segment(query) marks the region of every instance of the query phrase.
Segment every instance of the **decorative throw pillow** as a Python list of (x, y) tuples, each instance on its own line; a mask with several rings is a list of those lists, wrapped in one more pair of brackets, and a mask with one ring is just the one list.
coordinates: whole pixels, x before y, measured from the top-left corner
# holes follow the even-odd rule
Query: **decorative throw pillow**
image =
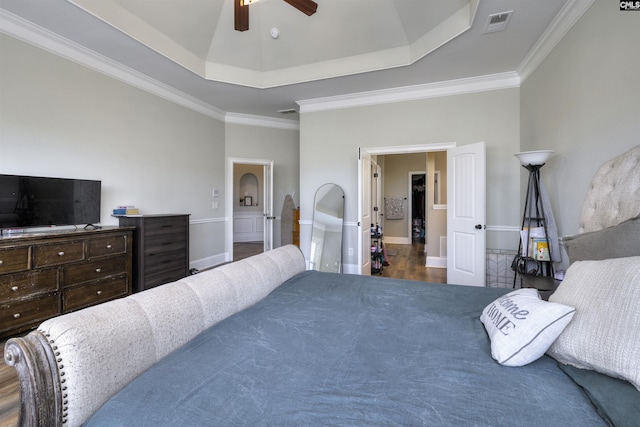
[(549, 349), (548, 354), (562, 363), (585, 369), (592, 369), (611, 376), (628, 380), (640, 391), (640, 256), (605, 260), (576, 262), (569, 267), (563, 281), (549, 300), (557, 303), (573, 305), (577, 311), (572, 322)]
[(572, 236), (564, 237), (562, 241), (568, 256), (571, 263), (584, 260), (598, 260), (636, 256), (640, 256), (640, 216), (625, 221), (617, 225), (605, 228), (601, 230), (579, 234)]
[(541, 300), (536, 289), (527, 288), (517, 290), (502, 296), (491, 303), (484, 309), (480, 318), (486, 329), (491, 341), (491, 349), (492, 357), (499, 363), (506, 366), (523, 366), (540, 358), (572, 319), (575, 309), (565, 305)]

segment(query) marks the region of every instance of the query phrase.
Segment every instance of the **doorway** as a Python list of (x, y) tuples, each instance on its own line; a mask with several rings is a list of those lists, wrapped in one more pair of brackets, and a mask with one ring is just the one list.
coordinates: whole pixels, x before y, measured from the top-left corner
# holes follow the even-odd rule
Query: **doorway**
[[(381, 166), (383, 183), (381, 188), (385, 202), (382, 207), (385, 219), (384, 230), (384, 243), (387, 264), (382, 272), (382, 276), (444, 283), (446, 279), (446, 253), (440, 251), (441, 245), (434, 243), (446, 239), (447, 228), (446, 219), (446, 209), (434, 212), (434, 203), (431, 195), (434, 190), (434, 172), (437, 168), (446, 171), (446, 152), (442, 151), (390, 154), (377, 156), (376, 160)], [(396, 207), (396, 211), (388, 211), (391, 206)]]
[(233, 261), (273, 249), (273, 223), (275, 219), (272, 208), (273, 204), (273, 160), (229, 158), (227, 167), (226, 204), (226, 212), (228, 220), (226, 231), (226, 243), (227, 261)]
[[(359, 204), (360, 224), (366, 224), (370, 221), (372, 209), (367, 208), (373, 201), (369, 191), (371, 179), (366, 172), (371, 170), (371, 164), (377, 164), (381, 167), (383, 198), (391, 199), (396, 206), (404, 200), (404, 215), (395, 216), (396, 220), (391, 220), (384, 215), (384, 238), (385, 246), (390, 249), (392, 253), (402, 254), (404, 248), (412, 246), (413, 235), (412, 231), (413, 201), (411, 197), (413, 184), (411, 174), (424, 175), (423, 181), (425, 185), (424, 200), (426, 201), (429, 181), (435, 167), (427, 162), (430, 153), (442, 152), (445, 157), (448, 149), (455, 147), (456, 143), (445, 143), (408, 146), (378, 147), (374, 148), (360, 149), (359, 164)], [(415, 255), (415, 247), (410, 260), (402, 260), (402, 264), (408, 261), (412, 264), (406, 267), (413, 272), (420, 270), (425, 271), (427, 267), (427, 257), (423, 250), (429, 235), (429, 216), (431, 212), (425, 205), (424, 211), (424, 236), (425, 242), (422, 246), (419, 255)], [(366, 256), (360, 256), (367, 253), (371, 244), (370, 235), (363, 230), (358, 234), (359, 264), (361, 268), (360, 274), (368, 274), (366, 260)], [(438, 234), (446, 235), (446, 209), (438, 211), (438, 216), (442, 216), (444, 220), (440, 219)], [(446, 261), (438, 264), (439, 273), (446, 273)], [(393, 272), (395, 266), (389, 266), (386, 271)], [(384, 214), (385, 209), (383, 200), (381, 209)], [(422, 234), (422, 223), (418, 235)], [(402, 244), (396, 248), (391, 245)], [(414, 157), (420, 159), (416, 162)], [(447, 259), (445, 254), (442, 258)], [(391, 177), (389, 172), (393, 172)]]
[[(359, 274), (370, 274), (370, 261), (371, 236), (368, 229), (371, 209), (370, 176), (367, 172), (371, 170), (372, 161), (382, 155), (405, 153), (419, 153), (445, 151), (447, 160), (447, 173), (439, 174), (442, 182), (444, 174), (448, 183), (446, 194), (447, 201), (441, 201), (440, 209), (446, 219), (446, 237), (443, 245), (439, 244), (439, 248), (444, 248), (448, 283), (483, 285), (485, 280), (486, 251), (484, 230), (485, 214), (485, 184), (486, 174), (484, 141), (459, 147), (454, 143), (449, 143), (403, 146), (358, 148), (358, 262), (360, 267)], [(431, 178), (429, 174), (426, 181), (431, 184)], [(427, 223), (427, 236), (429, 236), (429, 224)], [(427, 173), (433, 169), (427, 167)], [(443, 189), (440, 199), (445, 194)], [(474, 243), (466, 246), (465, 242)], [(385, 229), (390, 229), (387, 223)]]

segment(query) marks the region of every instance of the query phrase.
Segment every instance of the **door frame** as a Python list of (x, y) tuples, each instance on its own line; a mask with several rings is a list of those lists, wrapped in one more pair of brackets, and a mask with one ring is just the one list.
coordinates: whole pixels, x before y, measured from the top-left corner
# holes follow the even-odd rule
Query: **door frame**
[[(362, 166), (362, 161), (361, 157), (365, 156), (375, 156), (391, 154), (408, 154), (446, 151), (457, 146), (457, 142), (447, 142), (443, 143), (423, 144), (414, 145), (377, 147), (361, 147), (358, 151), (363, 153), (363, 156), (359, 156), (358, 160), (359, 172)], [(358, 212), (362, 212), (364, 200), (364, 191), (368, 191), (368, 200), (370, 200), (371, 194), (371, 189), (358, 188), (361, 195), (358, 199)], [(365, 255), (362, 244), (359, 244), (357, 249), (359, 262), (358, 268), (359, 270), (357, 274), (363, 274), (361, 261)], [(358, 218), (358, 232), (360, 237), (364, 231), (363, 227), (369, 228), (369, 224), (362, 224), (361, 218)]]
[[(263, 176), (263, 214), (264, 222), (263, 233), (264, 251), (272, 249), (273, 241), (273, 214), (272, 210), (273, 204), (273, 167), (274, 161), (269, 159), (262, 159), (242, 158), (228, 157), (227, 170), (226, 189), (225, 204), (226, 218), (225, 243), (226, 261), (233, 261), (233, 229), (234, 221), (233, 217), (234, 213), (234, 173), (235, 165), (240, 164), (260, 165), (263, 166), (263, 174), (269, 174), (268, 181), (266, 176)], [(267, 245), (271, 246), (268, 249)]]

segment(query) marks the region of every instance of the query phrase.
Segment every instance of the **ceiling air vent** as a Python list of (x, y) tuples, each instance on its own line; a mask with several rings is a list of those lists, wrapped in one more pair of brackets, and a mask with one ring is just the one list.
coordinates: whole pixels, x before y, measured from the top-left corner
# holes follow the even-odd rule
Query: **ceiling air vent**
[(278, 110), (279, 113), (284, 114), (290, 114), (297, 113), (296, 109), (284, 109), (282, 110)]
[(489, 33), (494, 32), (501, 31), (505, 30), (508, 23), (513, 12), (514, 11), (508, 11), (489, 15), (485, 28), (484, 33)]

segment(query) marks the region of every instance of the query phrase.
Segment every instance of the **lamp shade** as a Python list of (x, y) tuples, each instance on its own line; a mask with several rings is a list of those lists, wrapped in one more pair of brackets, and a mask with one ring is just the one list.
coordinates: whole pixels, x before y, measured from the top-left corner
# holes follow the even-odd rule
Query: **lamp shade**
[(541, 165), (545, 163), (548, 158), (553, 152), (553, 150), (540, 150), (536, 151), (521, 152), (514, 154), (520, 161), (522, 165)]

